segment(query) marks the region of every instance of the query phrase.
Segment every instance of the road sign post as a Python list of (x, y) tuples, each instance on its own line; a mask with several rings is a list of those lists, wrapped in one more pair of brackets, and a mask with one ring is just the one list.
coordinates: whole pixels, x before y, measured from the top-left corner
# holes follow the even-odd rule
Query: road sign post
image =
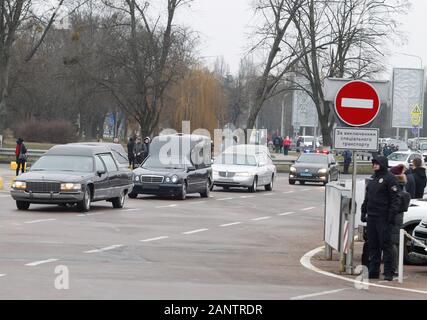
[(354, 241), (354, 231), (356, 212), (356, 194), (357, 172), (357, 151), (362, 150), (378, 150), (378, 146), (379, 130), (371, 130), (362, 128), (369, 125), (376, 118), (380, 111), (381, 102), (378, 94), (374, 87), (368, 83), (363, 81), (351, 81), (343, 86), (338, 92), (335, 99), (335, 110), (336, 114), (341, 121), (348, 126), (354, 128), (337, 128), (334, 132), (334, 140), (335, 150), (343, 149), (352, 150), (353, 154), (352, 193), (350, 216), (349, 214), (348, 243), (348, 247), (346, 259), (346, 272), (353, 275), (354, 269), (353, 263)]

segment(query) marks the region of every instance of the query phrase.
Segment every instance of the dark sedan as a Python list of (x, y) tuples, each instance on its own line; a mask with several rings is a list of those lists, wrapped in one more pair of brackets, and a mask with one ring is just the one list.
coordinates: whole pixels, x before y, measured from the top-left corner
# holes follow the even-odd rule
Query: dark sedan
[[(188, 194), (194, 193), (198, 193), (206, 199), (209, 195), (213, 181), (212, 177), (211, 158), (211, 140), (203, 136), (193, 135), (178, 135), (166, 135), (159, 137), (155, 137), (151, 143), (149, 156), (140, 167), (134, 170), (134, 189), (129, 195), (130, 198), (135, 198), (140, 194), (146, 194), (162, 196), (169, 196), (184, 200)], [(174, 150), (173, 146), (178, 147)]]
[(290, 167), (289, 183), (293, 185), (298, 181), (303, 185), (307, 182), (322, 183), (325, 185), (329, 182), (339, 180), (339, 167), (335, 159), (332, 154), (320, 153), (304, 153), (296, 160), (295, 164)]
[(114, 208), (122, 208), (127, 194), (133, 190), (133, 174), (131, 170), (120, 168), (109, 148), (102, 146), (96, 146), (72, 144), (73, 145), (59, 145), (52, 148), (43, 156), (33, 164), (30, 171), (19, 176), (12, 187), (11, 194), (19, 210), (28, 210), (31, 203), (44, 204), (76, 205), (79, 211), (88, 212), (92, 202), (105, 200), (111, 202)]

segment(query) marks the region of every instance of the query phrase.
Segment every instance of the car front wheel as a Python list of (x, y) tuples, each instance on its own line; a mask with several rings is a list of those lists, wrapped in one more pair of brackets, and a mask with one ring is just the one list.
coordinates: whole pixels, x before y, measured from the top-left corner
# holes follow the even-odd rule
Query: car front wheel
[(22, 210), (24, 211), (29, 209), (30, 205), (30, 203), (25, 201), (16, 201), (16, 205), (18, 210)]
[(185, 182), (183, 182), (179, 195), (178, 194), (178, 199), (180, 200), (184, 200), (186, 199), (187, 191), (187, 187)]
[(132, 192), (128, 194), (128, 197), (132, 199), (136, 199), (138, 195), (138, 193), (137, 193)]
[(248, 191), (253, 193), (257, 191), (257, 186), (258, 188), (257, 181), (257, 177), (255, 177), (253, 181), (253, 182), (252, 186), (248, 188), (250, 190)]
[(88, 187), (86, 187), (84, 192), (84, 196), (82, 201), (80, 201), (77, 205), (79, 211), (83, 212), (87, 212), (90, 210), (91, 196), (90, 191)]

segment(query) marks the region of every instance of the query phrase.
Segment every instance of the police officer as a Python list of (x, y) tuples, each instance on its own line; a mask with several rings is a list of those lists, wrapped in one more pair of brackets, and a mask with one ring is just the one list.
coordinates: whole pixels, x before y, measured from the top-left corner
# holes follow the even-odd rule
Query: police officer
[(372, 160), (374, 174), (367, 186), (364, 202), (361, 207), (362, 215), (361, 222), (367, 222), (367, 233), (369, 252), (369, 279), (379, 279), (380, 274), (381, 256), (383, 252), (384, 266), (384, 279), (388, 281), (392, 281), (394, 272), (393, 265), (393, 255), (391, 239), (391, 226), (393, 225), (395, 217), (399, 210), (398, 183), (394, 175), (388, 171), (388, 159), (382, 156), (378, 156)]

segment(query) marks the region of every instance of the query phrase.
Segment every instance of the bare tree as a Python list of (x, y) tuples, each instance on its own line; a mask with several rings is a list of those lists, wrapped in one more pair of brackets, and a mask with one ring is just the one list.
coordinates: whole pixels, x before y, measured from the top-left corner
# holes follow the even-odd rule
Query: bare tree
[(148, 136), (154, 133), (158, 125), (166, 91), (178, 76), (182, 75), (188, 61), (191, 57), (192, 45), (190, 32), (173, 24), (177, 9), (191, 1), (185, 0), (167, 0), (167, 13), (165, 22), (162, 26), (160, 17), (154, 19), (149, 15), (150, 1), (125, 0), (123, 7), (116, 7), (113, 1), (102, 1), (118, 15), (118, 22), (112, 34), (116, 42), (120, 38), (124, 47), (109, 48), (105, 54), (111, 57), (112, 67), (110, 75), (101, 81), (111, 92), (123, 110), (140, 125), (142, 136)]
[[(39, 34), (34, 44), (25, 56), (25, 61), (28, 62), (33, 58), (47, 34), (50, 28), (54, 22), (59, 10), (63, 4), (65, 0), (59, 0), (54, 7), (43, 14), (39, 14), (35, 13), (36, 8), (33, 0), (0, 0), (0, 117), (4, 118), (6, 111), (6, 106), (9, 87), (9, 80), (11, 65), (11, 55), (12, 49), (18, 37), (23, 23), (31, 20), (37, 23), (37, 28)], [(0, 123), (0, 131), (4, 128)], [(37, 4), (43, 6), (43, 2)]]
[(408, 6), (407, 1), (345, 0), (339, 1), (325, 0), (321, 2), (314, 0), (307, 0), (298, 10), (294, 18), (294, 24), (299, 36), (298, 49), (308, 53), (303, 56), (295, 70), (296, 74), (306, 78), (310, 85), (309, 90), (300, 86), (299, 89), (304, 90), (311, 96), (316, 105), (323, 138), (324, 145), (331, 146), (331, 133), (335, 120), (332, 104), (325, 100), (325, 95), (323, 91), (323, 82), (326, 77), (349, 78), (372, 78), (384, 69), (384, 52), (388, 41), (399, 35), (395, 20), (396, 15), (405, 12)]

